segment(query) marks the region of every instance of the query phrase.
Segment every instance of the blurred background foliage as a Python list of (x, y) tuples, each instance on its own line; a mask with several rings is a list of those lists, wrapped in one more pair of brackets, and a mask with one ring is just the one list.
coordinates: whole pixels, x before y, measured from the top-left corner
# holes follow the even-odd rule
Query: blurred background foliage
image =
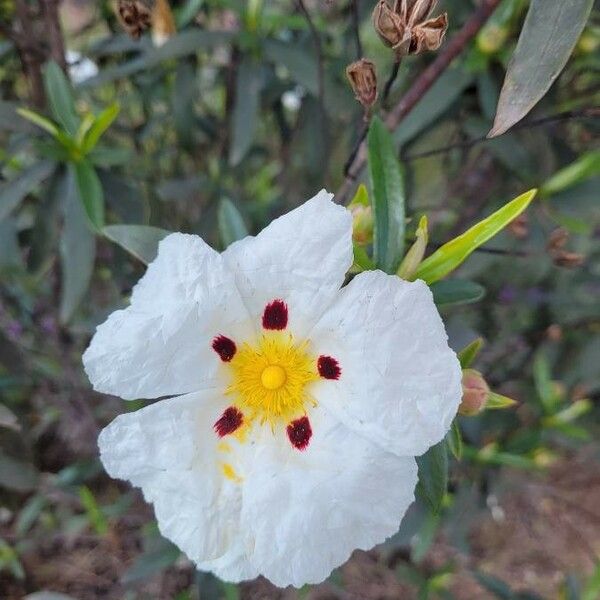
[[(345, 79), (345, 66), (364, 55), (374, 62), (381, 85), (394, 65), (394, 55), (377, 37), (370, 19), (374, 1), (185, 0), (172, 3), (175, 27), (165, 45), (157, 45), (156, 27), (135, 40), (125, 32), (110, 2), (0, 0), (0, 597), (72, 598), (561, 598), (591, 600), (600, 596), (600, 456), (597, 442), (600, 389), (600, 120), (600, 14), (595, 6), (561, 75), (527, 118), (501, 136), (488, 140), (505, 74), (530, 3), (524, 0), (502, 0), (493, 15), (400, 124), (393, 136), (404, 171), (408, 241), (413, 239), (421, 215), (428, 215), (430, 252), (526, 189), (540, 187), (539, 198), (505, 231), (471, 256), (456, 274), (463, 283), (447, 285), (436, 296), (456, 351), (479, 337), (485, 342), (474, 363), (493, 389), (519, 401), (515, 408), (459, 418), (449, 441), (449, 486), (436, 513), (422, 498), (410, 510), (399, 533), (374, 552), (358, 553), (321, 586), (282, 593), (263, 581), (232, 587), (193, 570), (187, 560), (158, 534), (151, 512), (137, 491), (106, 478), (98, 460), (95, 440), (99, 429), (119, 412), (143, 406), (91, 393), (79, 359), (96, 325), (123, 303), (166, 229), (198, 233), (217, 249), (261, 227), (324, 187), (334, 192), (343, 183), (345, 163), (362, 130), (362, 111)], [(434, 56), (426, 54), (404, 59), (386, 104), (393, 107)], [(481, 3), (471, 0), (445, 0), (450, 40)], [(561, 42), (555, 21), (534, 22), (524, 39), (531, 46)]]

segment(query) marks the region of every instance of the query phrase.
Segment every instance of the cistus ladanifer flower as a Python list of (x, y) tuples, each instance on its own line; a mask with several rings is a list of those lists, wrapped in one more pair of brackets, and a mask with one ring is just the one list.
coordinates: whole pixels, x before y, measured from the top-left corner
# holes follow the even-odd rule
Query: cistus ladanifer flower
[(414, 458), (442, 439), (449, 428), (461, 398), (461, 371), (427, 286), (375, 271), (363, 272), (342, 288), (353, 259), (351, 213), (331, 201), (331, 195), (322, 191), (305, 204), (272, 222), (259, 235), (238, 241), (220, 255), (195, 235), (171, 234), (161, 242), (157, 256), (133, 291), (129, 308), (115, 312), (98, 329), (82, 360), (95, 390), (129, 399), (171, 397), (118, 417), (99, 434), (100, 457), (110, 476), (131, 481), (153, 505), (161, 533), (180, 547), (198, 567), (233, 583), (263, 575), (279, 586), (321, 582), (356, 549), (369, 549), (394, 534), (413, 499), (418, 472)]

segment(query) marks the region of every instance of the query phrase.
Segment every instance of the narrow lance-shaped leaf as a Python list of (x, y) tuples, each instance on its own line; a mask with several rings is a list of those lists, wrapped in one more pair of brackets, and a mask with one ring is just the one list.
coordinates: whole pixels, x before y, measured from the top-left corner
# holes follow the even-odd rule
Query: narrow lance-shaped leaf
[(249, 60), (243, 60), (239, 66), (237, 74), (235, 104), (233, 111), (229, 158), (229, 162), (233, 166), (237, 165), (244, 157), (252, 145), (257, 124), (262, 83), (261, 68), (259, 64)]
[(403, 254), (405, 221), (404, 192), (404, 182), (400, 164), (397, 158), (393, 140), (389, 132), (381, 120), (375, 116), (371, 123), (367, 139), (369, 170), (372, 189), (372, 199), (375, 223), (374, 238), (374, 256), (376, 265), (387, 273), (395, 273)]
[(249, 235), (248, 230), (245, 224), (242, 216), (236, 207), (229, 199), (225, 198), (219, 205), (218, 214), (218, 224), (220, 236), (224, 247), (228, 246), (232, 243)]
[(101, 112), (96, 118), (84, 137), (82, 144), (82, 151), (86, 154), (95, 148), (100, 138), (115, 120), (119, 113), (120, 107), (118, 103), (113, 103)]
[(145, 264), (152, 262), (157, 255), (159, 242), (172, 232), (155, 227), (142, 225), (112, 225), (103, 227), (102, 232), (107, 238), (116, 243)]
[(585, 154), (569, 165), (560, 170), (551, 177), (540, 189), (540, 194), (547, 196), (558, 193), (575, 185), (589, 178), (600, 174), (600, 150), (596, 150)]
[(519, 196), (485, 219), (481, 221), (464, 233), (445, 244), (422, 262), (415, 274), (415, 278), (424, 280), (428, 285), (439, 280), (455, 269), (477, 248), (489, 240), (526, 209), (535, 196), (537, 191), (533, 189)]
[(26, 169), (16, 178), (6, 183), (0, 185), (0, 221), (9, 215), (18, 205), (24, 197), (38, 185), (52, 174), (56, 166), (53, 161), (41, 161)]
[(593, 0), (532, 0), (516, 49), (509, 65), (499, 100), (495, 121), (489, 136), (493, 137), (504, 133), (525, 116), (547, 92), (566, 64), (577, 41), (586, 23), (593, 5)]
[(46, 66), (43, 73), (46, 92), (52, 114), (55, 120), (63, 126), (69, 135), (75, 136), (78, 129), (80, 120), (77, 115), (71, 86), (66, 76), (56, 62), (50, 61)]
[(436, 305), (441, 306), (468, 304), (479, 301), (485, 296), (485, 288), (479, 284), (471, 281), (459, 279), (449, 279), (432, 284), (431, 289)]
[(97, 174), (93, 166), (85, 160), (71, 164), (74, 174), (80, 199), (91, 226), (96, 230), (100, 231), (104, 224), (104, 196), (101, 184)]
[(63, 208), (64, 212), (64, 227), (60, 245), (61, 269), (62, 278), (60, 312), (60, 319), (63, 324), (69, 321), (80, 303), (88, 288), (93, 269), (95, 254), (95, 237), (88, 225), (85, 212), (79, 197), (74, 174), (71, 170), (67, 170), (65, 175), (68, 179), (66, 185), (67, 194), (64, 200)]
[(482, 347), (484, 342), (482, 338), (477, 338), (462, 349), (457, 355), (462, 369), (465, 369), (471, 366), (478, 354)]

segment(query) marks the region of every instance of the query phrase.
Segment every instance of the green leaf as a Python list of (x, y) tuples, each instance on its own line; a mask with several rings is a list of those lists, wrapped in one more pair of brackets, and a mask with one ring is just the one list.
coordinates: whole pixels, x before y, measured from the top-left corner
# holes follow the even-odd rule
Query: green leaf
[(540, 194), (544, 196), (549, 196), (565, 190), (589, 178), (600, 174), (600, 150), (596, 150), (585, 154), (574, 162), (559, 171), (548, 180), (540, 189)]
[(224, 595), (224, 600), (239, 600), (241, 596), (240, 595), (239, 587), (235, 584), (224, 582), (222, 582), (222, 586)]
[(229, 199), (225, 198), (220, 203), (218, 211), (218, 224), (221, 241), (224, 247), (228, 246), (232, 243), (249, 235), (247, 228), (240, 213), (233, 203)]
[(119, 245), (131, 254), (147, 265), (155, 259), (157, 255), (159, 242), (172, 232), (155, 227), (142, 225), (111, 225), (103, 227), (102, 232), (107, 238)]
[(52, 115), (57, 122), (61, 124), (70, 136), (75, 136), (79, 127), (80, 120), (77, 115), (74, 100), (70, 83), (64, 73), (56, 62), (51, 61), (46, 64), (43, 74), (44, 83), (49, 104)]
[(64, 214), (64, 226), (60, 246), (61, 268), (62, 281), (60, 309), (59, 314), (61, 323), (67, 323), (72, 317), (88, 288), (93, 270), (95, 254), (95, 238), (89, 227), (84, 209), (78, 195), (77, 186), (73, 172), (69, 169), (66, 173), (67, 181), (67, 194), (64, 200), (63, 208)]
[(348, 206), (350, 207), (355, 206), (362, 206), (366, 207), (370, 206), (370, 202), (367, 188), (362, 182), (358, 187), (352, 200)]
[(102, 187), (97, 174), (93, 166), (86, 159), (82, 161), (70, 164), (74, 174), (80, 199), (90, 224), (96, 231), (100, 231), (104, 224), (104, 196)]
[(374, 269), (375, 265), (368, 255), (368, 254), (364, 247), (363, 247), (355, 243), (353, 245), (354, 262), (354, 266), (358, 268), (359, 271), (370, 270)]
[(418, 466), (418, 489), (429, 505), (432, 511), (436, 514), (440, 511), (447, 488), (448, 476), (448, 458), (447, 454), (446, 441), (442, 440), (437, 444), (433, 446), (423, 455), (416, 458)]
[(526, 209), (535, 196), (537, 191), (533, 189), (519, 196), (485, 219), (478, 223), (461, 235), (445, 244), (422, 262), (414, 277), (422, 279), (429, 284), (439, 280), (455, 269), (477, 248), (489, 240)]
[(535, 387), (540, 401), (545, 412), (551, 414), (556, 410), (560, 402), (560, 399), (555, 392), (551, 376), (549, 363), (544, 353), (540, 351), (537, 352), (533, 362), (533, 375)]
[(26, 108), (19, 108), (15, 110), (19, 115), (52, 135), (57, 138), (59, 129), (54, 122), (42, 115), (36, 112)]
[(52, 174), (56, 166), (53, 161), (41, 161), (26, 169), (14, 179), (0, 185), (0, 221), (7, 217), (19, 204), (24, 197)]
[(461, 460), (463, 447), (462, 435), (456, 419), (453, 422), (450, 430), (446, 436), (446, 441), (450, 450), (455, 458), (458, 460)]
[(318, 63), (313, 55), (303, 47), (295, 43), (289, 43), (278, 40), (270, 39), (266, 39), (263, 44), (263, 48), (265, 55), (270, 61), (285, 66), (289, 72), (293, 80), (305, 87), (311, 93), (316, 96), (319, 92), (318, 77)]
[(501, 93), (493, 128), (489, 133), (490, 137), (501, 135), (524, 117), (548, 91), (566, 64), (577, 41), (586, 23), (593, 5), (593, 0), (575, 0), (548, 2), (548, 0), (532, 0), (516, 49), (509, 65)]
[(108, 530), (108, 523), (97, 502), (92, 492), (87, 486), (84, 485), (79, 487), (79, 496), (85, 510), (88, 519), (94, 530), (97, 535), (104, 535)]
[(402, 257), (404, 245), (405, 212), (404, 203), (404, 182), (400, 164), (397, 158), (393, 140), (389, 132), (383, 123), (378, 117), (374, 117), (369, 128), (367, 140), (369, 169), (372, 191), (372, 198), (375, 224), (374, 231), (374, 257), (376, 265), (387, 273), (395, 273)]
[(115, 102), (102, 111), (96, 118), (84, 137), (81, 149), (85, 155), (95, 148), (100, 138), (114, 121), (120, 112), (120, 108), (119, 104)]
[(121, 582), (125, 584), (131, 583), (136, 581), (145, 580), (166, 568), (174, 564), (181, 555), (180, 550), (174, 545), (165, 540), (159, 548), (146, 552), (138, 557), (130, 568), (121, 576)]
[(2, 487), (21, 492), (26, 492), (35, 489), (38, 483), (39, 475), (35, 468), (30, 464), (6, 454), (0, 448), (0, 490)]
[(128, 77), (136, 73), (150, 69), (164, 61), (188, 55), (193, 55), (204, 49), (212, 48), (216, 46), (229, 44), (235, 36), (233, 33), (221, 31), (207, 31), (194, 28), (183, 31), (172, 37), (163, 46), (157, 47), (151, 46), (140, 55), (134, 59), (110, 68), (103, 69), (97, 76), (87, 79), (78, 86), (82, 88), (97, 86), (118, 79)]
[(509, 397), (491, 391), (488, 396), (485, 407), (486, 410), (491, 409), (504, 409), (512, 407), (518, 403)]
[(252, 145), (256, 129), (260, 104), (260, 94), (262, 86), (262, 70), (260, 65), (252, 60), (242, 60), (238, 68), (236, 84), (235, 104), (231, 121), (232, 127), (229, 154), (229, 162), (233, 167), (240, 163)]
[(480, 572), (474, 572), (475, 576), (481, 586), (491, 593), (497, 598), (504, 600), (513, 600), (513, 594), (509, 586), (501, 580), (493, 576)]
[(483, 338), (477, 338), (460, 351), (457, 355), (462, 369), (465, 369), (471, 366), (471, 365), (477, 356), (483, 345)]
[(482, 299), (485, 295), (486, 289), (479, 284), (471, 281), (458, 279), (450, 279), (443, 281), (439, 281), (431, 285), (431, 289), (434, 298), (434, 302), (439, 306), (457, 305), (474, 303)]

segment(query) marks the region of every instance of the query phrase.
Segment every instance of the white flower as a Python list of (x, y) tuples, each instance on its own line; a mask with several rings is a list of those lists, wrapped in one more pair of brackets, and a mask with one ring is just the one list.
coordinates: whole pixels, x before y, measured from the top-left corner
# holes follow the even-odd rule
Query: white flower
[(279, 586), (320, 582), (355, 549), (369, 549), (395, 533), (414, 496), (417, 474), (415, 458), (444, 437), (461, 399), (461, 372), (428, 288), (422, 281), (410, 283), (378, 271), (362, 273), (340, 290), (352, 261), (352, 214), (331, 202), (331, 195), (323, 191), (300, 207), (273, 222), (257, 236), (243, 239), (219, 255), (195, 235), (173, 234), (162, 240), (157, 257), (133, 291), (130, 307), (113, 313), (99, 328), (82, 360), (96, 390), (129, 399), (175, 396), (116, 418), (99, 436), (100, 456), (110, 476), (128, 480), (142, 488), (146, 500), (153, 503), (161, 533), (179, 546), (201, 568), (231, 582), (263, 575)]

